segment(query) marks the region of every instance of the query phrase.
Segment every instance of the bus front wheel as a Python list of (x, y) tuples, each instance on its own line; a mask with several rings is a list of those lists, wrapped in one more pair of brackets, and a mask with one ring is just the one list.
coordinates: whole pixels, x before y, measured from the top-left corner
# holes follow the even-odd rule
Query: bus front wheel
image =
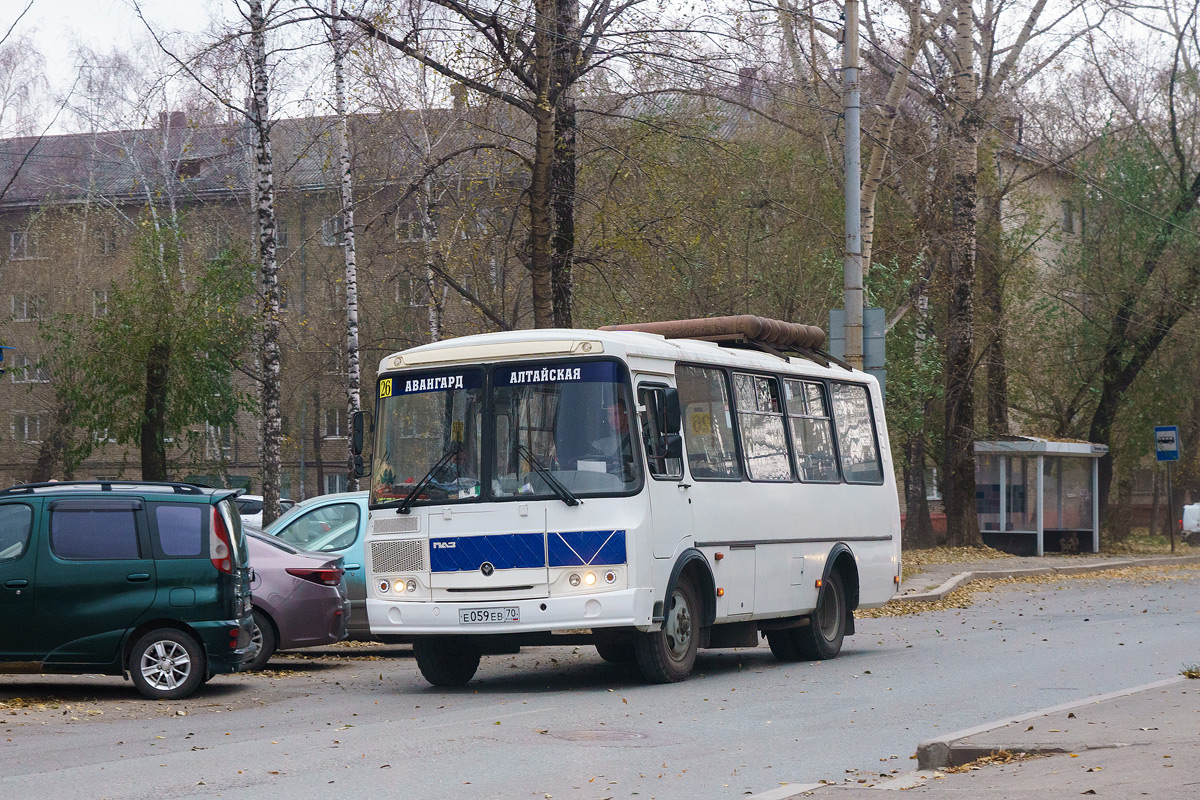
[(639, 669), (646, 680), (653, 683), (668, 683), (681, 681), (687, 678), (692, 670), (696, 659), (701, 609), (698, 592), (688, 576), (684, 575), (679, 578), (666, 603), (664, 618), (661, 629), (657, 632), (640, 634), (634, 644), (634, 656)]
[(475, 675), (479, 667), (481, 656), (479, 648), (461, 639), (454, 637), (432, 637), (417, 639), (413, 642), (413, 652), (418, 667), (424, 678), (432, 685), (442, 687), (454, 687), (466, 685)]
[(846, 631), (846, 602), (844, 585), (840, 573), (835, 569), (828, 576), (809, 624), (802, 627), (767, 632), (768, 643), (773, 654), (781, 661), (822, 660), (834, 658), (840, 651)]

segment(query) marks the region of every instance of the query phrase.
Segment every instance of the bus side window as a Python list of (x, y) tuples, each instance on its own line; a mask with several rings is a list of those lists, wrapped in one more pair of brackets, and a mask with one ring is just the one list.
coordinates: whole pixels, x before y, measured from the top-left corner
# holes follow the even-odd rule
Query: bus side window
[(816, 382), (784, 380), (787, 408), (795, 449), (796, 467), (803, 482), (839, 482), (837, 458), (833, 443), (833, 431), (823, 384)]
[(734, 394), (738, 410), (739, 431), (749, 479), (759, 481), (791, 481), (792, 474), (780, 400), (778, 384), (774, 378), (734, 372)]
[(682, 477), (682, 459), (654, 457), (665, 448), (665, 432), (663, 428), (665, 420), (665, 391), (660, 388), (639, 387), (638, 394), (639, 405), (645, 408), (639, 413), (644, 449), (647, 454), (648, 469), (651, 476), (658, 479), (678, 479)]
[(882, 475), (866, 386), (838, 383), (830, 383), (833, 414), (836, 425), (843, 475), (847, 483), (882, 483)]
[(680, 403), (683, 410), (683, 430), (691, 476), (696, 479), (739, 480), (741, 476), (734, 440), (729, 391), (723, 370), (679, 365), (676, 376)]

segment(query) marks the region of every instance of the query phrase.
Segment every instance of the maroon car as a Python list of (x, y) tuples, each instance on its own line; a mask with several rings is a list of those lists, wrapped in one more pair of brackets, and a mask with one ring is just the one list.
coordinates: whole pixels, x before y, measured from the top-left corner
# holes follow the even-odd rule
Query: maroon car
[(260, 647), (246, 669), (261, 669), (276, 651), (336, 643), (346, 637), (351, 604), (346, 593), (342, 557), (300, 550), (277, 538), (247, 529), (246, 538), (251, 569), (251, 587), (254, 624), (253, 641)]

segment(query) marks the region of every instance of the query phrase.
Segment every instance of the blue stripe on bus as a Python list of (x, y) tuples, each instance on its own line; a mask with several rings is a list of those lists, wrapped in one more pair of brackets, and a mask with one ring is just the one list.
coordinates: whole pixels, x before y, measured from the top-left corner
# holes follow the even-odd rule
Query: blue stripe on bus
[(476, 571), (487, 561), (496, 569), (536, 568), (545, 566), (545, 539), (542, 533), (527, 533), (430, 538), (430, 563), (432, 572)]
[(625, 530), (609, 530), (607, 531), (582, 531), (551, 533), (548, 540), (549, 565), (553, 567), (574, 566), (611, 565), (624, 564), (626, 559)]

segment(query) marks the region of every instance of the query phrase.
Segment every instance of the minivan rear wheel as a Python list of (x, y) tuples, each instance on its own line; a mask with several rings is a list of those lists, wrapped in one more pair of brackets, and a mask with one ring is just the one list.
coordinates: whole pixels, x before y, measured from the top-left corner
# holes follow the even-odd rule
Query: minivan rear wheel
[(138, 639), (131, 651), (128, 666), (132, 681), (141, 694), (150, 699), (159, 700), (181, 699), (189, 696), (203, 683), (207, 668), (203, 651), (198, 642), (191, 635), (175, 629), (165, 628), (151, 631)]

